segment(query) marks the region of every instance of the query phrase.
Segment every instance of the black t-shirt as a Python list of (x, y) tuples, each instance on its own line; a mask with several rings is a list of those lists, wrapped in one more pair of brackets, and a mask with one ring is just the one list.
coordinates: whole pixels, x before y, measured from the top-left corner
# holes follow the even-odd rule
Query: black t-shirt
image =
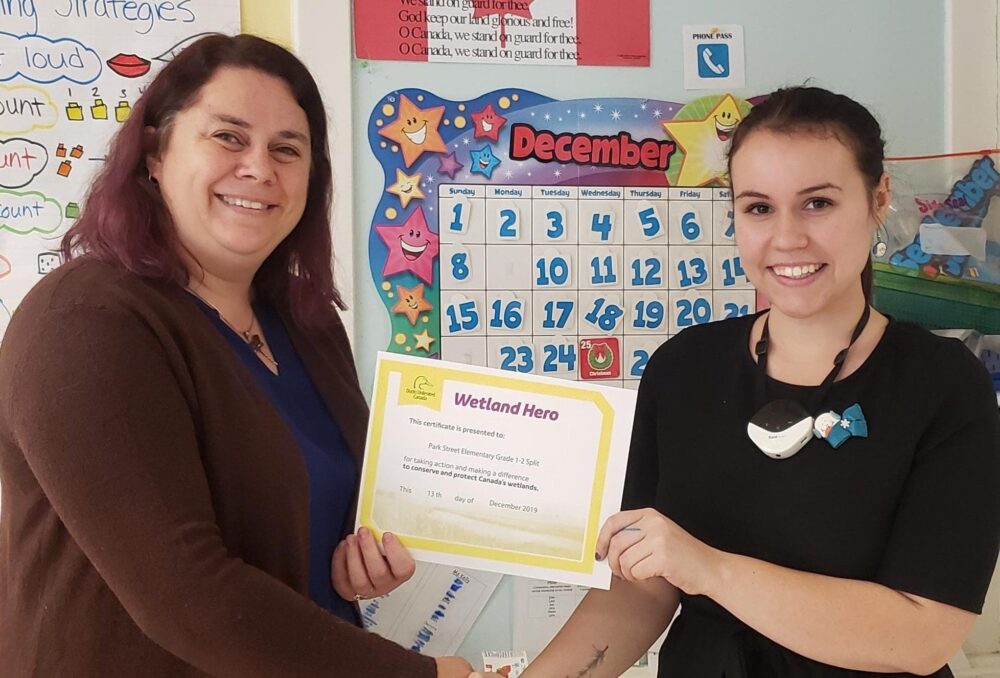
[[(647, 364), (639, 393), (622, 509), (652, 506), (710, 546), (803, 571), (872, 582), (979, 613), (993, 572), (1000, 539), (1000, 418), (992, 385), (983, 366), (959, 341), (937, 337), (914, 325), (891, 321), (875, 350), (858, 370), (835, 383), (820, 411), (842, 411), (858, 402), (868, 424), (868, 438), (852, 437), (838, 449), (816, 437), (793, 457), (777, 461), (761, 453), (746, 435), (747, 422), (762, 403), (755, 403), (755, 364), (747, 345), (755, 315), (689, 328), (660, 347)], [(840, 669), (804, 658), (757, 634), (708, 597), (682, 595), (682, 611), (661, 651), (659, 677), (677, 678), (844, 676), (877, 675)], [(792, 398), (805, 404), (816, 388), (790, 385), (768, 378), (768, 399)], [(946, 666), (934, 676), (951, 676)]]

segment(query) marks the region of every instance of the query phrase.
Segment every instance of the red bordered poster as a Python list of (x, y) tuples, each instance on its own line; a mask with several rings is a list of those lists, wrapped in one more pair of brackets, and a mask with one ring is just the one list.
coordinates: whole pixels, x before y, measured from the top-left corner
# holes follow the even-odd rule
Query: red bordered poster
[(456, 0), (353, 0), (355, 52), (358, 59), (549, 65), (650, 66), (650, 31), (649, 0)]

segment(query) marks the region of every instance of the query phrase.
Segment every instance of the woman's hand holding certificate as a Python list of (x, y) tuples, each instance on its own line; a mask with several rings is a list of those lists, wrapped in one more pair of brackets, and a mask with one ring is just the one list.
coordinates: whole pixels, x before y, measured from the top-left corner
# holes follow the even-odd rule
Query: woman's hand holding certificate
[(604, 525), (600, 533), (597, 546), (597, 557), (608, 562), (614, 575), (629, 582), (636, 582), (660, 576), (689, 595), (711, 595), (715, 584), (721, 577), (723, 553), (698, 540), (673, 521), (651, 507), (614, 514)]

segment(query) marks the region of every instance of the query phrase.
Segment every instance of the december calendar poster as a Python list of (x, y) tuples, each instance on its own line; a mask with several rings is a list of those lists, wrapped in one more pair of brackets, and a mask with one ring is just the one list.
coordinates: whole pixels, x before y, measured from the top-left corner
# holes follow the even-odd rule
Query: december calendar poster
[(509, 88), (454, 102), (422, 89), (402, 89), (386, 94), (373, 109), (367, 129), (370, 146), (385, 175), (381, 196), (371, 223), (369, 253), (373, 279), (390, 320), (388, 351), (538, 374), (636, 388), (649, 355), (665, 340), (688, 326), (755, 312), (759, 302), (741, 267), (733, 236), (731, 197), (726, 176), (726, 150), (732, 133), (754, 103), (728, 94), (704, 96), (686, 102), (608, 97), (560, 100), (522, 89)]

